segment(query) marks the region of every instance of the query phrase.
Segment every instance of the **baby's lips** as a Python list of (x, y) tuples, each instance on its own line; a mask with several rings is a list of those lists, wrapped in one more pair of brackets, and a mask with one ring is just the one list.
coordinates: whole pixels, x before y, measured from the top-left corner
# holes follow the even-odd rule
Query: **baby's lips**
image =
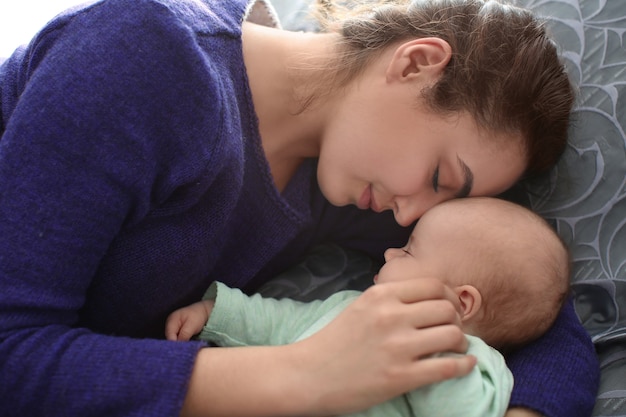
[(377, 283), (378, 275), (377, 273), (373, 278), (373, 282), (376, 283)]

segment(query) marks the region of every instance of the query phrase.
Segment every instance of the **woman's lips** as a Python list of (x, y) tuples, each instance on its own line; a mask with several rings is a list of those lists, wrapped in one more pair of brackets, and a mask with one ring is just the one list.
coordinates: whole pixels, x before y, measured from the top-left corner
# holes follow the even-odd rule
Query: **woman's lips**
[(368, 185), (363, 192), (357, 203), (357, 207), (364, 210), (370, 208), (371, 202), (372, 193), (371, 190), (371, 185)]
[(372, 190), (372, 184), (366, 187), (357, 203), (357, 207), (360, 209), (370, 209), (378, 213), (382, 211), (381, 207), (377, 203), (375, 196)]
[(371, 192), (370, 199), (370, 207), (373, 211), (378, 213), (382, 212), (382, 210), (380, 206), (379, 206), (375, 196), (373, 192)]

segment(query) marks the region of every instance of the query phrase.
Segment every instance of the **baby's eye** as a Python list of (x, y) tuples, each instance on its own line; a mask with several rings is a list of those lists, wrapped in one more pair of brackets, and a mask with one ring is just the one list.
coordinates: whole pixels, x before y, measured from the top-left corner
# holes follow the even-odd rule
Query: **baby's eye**
[(402, 251), (406, 254), (411, 255), (409, 251), (403, 248)]
[(434, 191), (437, 192), (438, 192), (439, 184), (439, 166), (437, 166), (433, 174), (432, 179), (432, 186)]

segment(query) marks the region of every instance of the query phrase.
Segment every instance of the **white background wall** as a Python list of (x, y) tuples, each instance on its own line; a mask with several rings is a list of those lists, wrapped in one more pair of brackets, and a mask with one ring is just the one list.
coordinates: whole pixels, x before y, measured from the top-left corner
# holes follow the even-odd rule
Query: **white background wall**
[(0, 57), (7, 57), (20, 44), (28, 43), (32, 37), (44, 24), (58, 13), (68, 7), (85, 2), (85, 0), (0, 0)]

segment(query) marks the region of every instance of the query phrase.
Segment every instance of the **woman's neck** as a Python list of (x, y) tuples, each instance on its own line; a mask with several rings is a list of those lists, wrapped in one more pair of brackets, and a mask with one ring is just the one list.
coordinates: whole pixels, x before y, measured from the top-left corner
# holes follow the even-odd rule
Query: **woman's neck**
[(259, 126), (263, 148), (276, 184), (277, 188), (282, 191), (301, 163), (305, 158), (318, 156), (327, 113), (330, 105), (320, 106), (301, 112), (300, 108), (302, 104), (298, 99), (304, 87), (294, 75), (294, 64), (299, 57), (323, 57), (330, 42), (329, 35), (293, 32), (244, 23), (243, 28), (243, 53), (254, 105), (259, 121)]

